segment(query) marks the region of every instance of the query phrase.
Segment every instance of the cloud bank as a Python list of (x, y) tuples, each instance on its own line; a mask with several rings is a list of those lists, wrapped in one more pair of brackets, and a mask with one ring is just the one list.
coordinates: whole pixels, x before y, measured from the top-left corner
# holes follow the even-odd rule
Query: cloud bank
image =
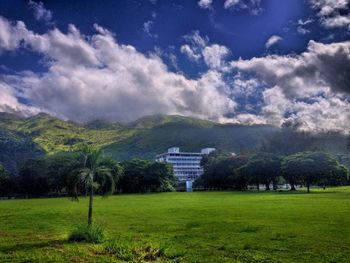
[(312, 8), (317, 11), (317, 15), (319, 18), (321, 25), (327, 28), (347, 28), (347, 30), (350, 30), (350, 0), (309, 0)]
[(157, 113), (186, 115), (218, 121), (245, 124), (270, 124), (283, 127), (292, 127), (299, 130), (317, 132), (337, 132), (350, 133), (350, 42), (326, 44), (310, 41), (306, 50), (298, 55), (271, 55), (243, 60), (228, 61), (230, 51), (227, 47), (210, 42), (209, 38), (195, 31), (185, 36), (180, 51), (189, 58), (189, 63), (204, 63), (207, 69), (196, 78), (191, 79), (182, 74), (171, 72), (158, 54), (141, 54), (133, 46), (120, 44), (113, 33), (95, 24), (95, 34), (88, 36), (81, 33), (74, 25), (70, 25), (66, 34), (55, 28), (42, 34), (30, 31), (22, 21), (12, 22), (0, 16), (0, 52), (16, 52), (22, 48), (42, 55), (47, 68), (47, 72), (39, 73), (29, 71), (0, 74), (0, 111), (17, 112), (29, 115), (44, 111), (62, 118), (83, 122), (99, 118), (114, 121), (130, 121), (143, 116)]
[(261, 122), (262, 118), (267, 123), (279, 126), (292, 126), (300, 130), (320, 132), (336, 131), (350, 133), (350, 102), (349, 98), (350, 90), (350, 42), (324, 44), (310, 41), (307, 49), (303, 54), (292, 56), (283, 56), (271, 55), (259, 58), (253, 58), (249, 60), (240, 60), (232, 62), (231, 66), (243, 72), (247, 72), (253, 75), (268, 87), (262, 92), (263, 102), (261, 113), (256, 115), (257, 122)]
[(12, 75), (3, 75), (0, 90), (5, 92), (10, 86), (12, 90), (18, 90), (17, 94), (6, 92), (7, 96), (1, 100), (1, 106), (17, 111), (26, 106), (19, 104), (17, 96), (28, 101), (35, 107), (55, 115), (77, 121), (86, 121), (98, 118), (107, 119), (113, 121), (129, 121), (145, 115), (159, 113), (189, 115), (216, 120), (226, 113), (234, 110), (235, 104), (227, 95), (228, 90), (219, 73), (214, 70), (210, 70), (194, 80), (189, 79), (180, 74), (170, 72), (160, 58), (156, 54), (146, 55), (139, 52), (132, 46), (119, 44), (111, 32), (95, 24), (96, 34), (92, 36), (83, 36), (74, 25), (70, 25), (66, 34), (57, 29), (51, 30), (44, 34), (37, 34), (27, 29), (23, 22), (12, 23), (4, 18), (0, 18), (0, 47), (2, 51), (19, 49), (23, 47), (42, 54), (45, 58), (48, 68), (47, 73), (22, 72)]

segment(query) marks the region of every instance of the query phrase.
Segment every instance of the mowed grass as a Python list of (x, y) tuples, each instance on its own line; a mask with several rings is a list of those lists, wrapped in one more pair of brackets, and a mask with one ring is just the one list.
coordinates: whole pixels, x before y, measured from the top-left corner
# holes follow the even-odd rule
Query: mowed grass
[[(208, 192), (119, 195), (106, 198), (96, 197), (94, 205), (94, 219), (105, 227), (109, 239), (114, 240), (122, 246), (140, 248), (150, 245), (165, 250), (164, 256), (158, 258), (157, 262), (350, 262), (350, 187), (343, 187), (324, 190), (314, 190), (310, 194), (300, 191), (295, 193), (287, 192), (246, 192)], [(0, 201), (0, 262), (124, 262), (118, 255), (106, 251), (105, 244), (92, 244), (67, 242), (68, 232), (77, 224), (85, 222), (87, 211), (87, 199), (81, 198), (79, 202), (73, 202), (66, 198), (58, 199), (41, 199)]]

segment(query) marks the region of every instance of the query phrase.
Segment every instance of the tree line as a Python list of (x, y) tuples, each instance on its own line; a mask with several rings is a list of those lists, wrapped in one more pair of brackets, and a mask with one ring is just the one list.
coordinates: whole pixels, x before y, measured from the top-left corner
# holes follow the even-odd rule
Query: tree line
[(261, 184), (265, 185), (265, 190), (270, 190), (270, 184), (273, 189), (277, 189), (277, 185), (283, 183), (288, 183), (293, 191), (296, 185), (301, 185), (306, 186), (309, 193), (311, 185), (328, 186), (336, 186), (349, 184), (349, 169), (327, 153), (323, 152), (313, 152), (309, 151), (301, 152), (285, 156), (265, 152), (257, 153), (251, 156), (244, 155), (236, 156), (218, 151), (206, 156), (202, 159), (202, 164), (204, 168), (204, 174), (196, 180), (195, 187), (212, 188), (222, 190), (246, 190), (251, 185), (255, 185), (258, 190)]
[[(95, 194), (118, 193), (137, 193), (174, 191), (177, 183), (173, 173), (171, 165), (148, 160), (134, 159), (123, 162), (119, 162), (88, 146), (84, 146), (77, 152), (66, 152), (29, 159), (22, 165), (17, 174), (9, 174), (0, 164), (0, 196), (18, 196), (25, 197), (70, 195), (71, 196), (88, 195), (91, 189), (88, 185), (89, 174), (94, 173), (93, 180)], [(340, 163), (338, 158), (334, 158), (327, 153), (307, 151), (286, 155), (280, 155), (275, 153), (261, 152), (251, 155), (242, 155), (236, 156), (220, 151), (216, 151), (203, 157), (201, 163), (204, 168), (204, 174), (196, 180), (194, 187), (208, 188), (220, 190), (247, 190), (249, 186), (256, 186), (257, 190), (263, 184), (266, 190), (276, 189), (278, 184), (288, 183), (293, 191), (296, 185), (306, 186), (309, 192), (311, 185), (328, 186), (346, 185), (350, 183), (349, 178), (349, 169)], [(89, 151), (89, 159), (85, 153)]]
[(90, 180), (89, 174), (94, 173), (93, 183), (95, 194), (118, 193), (134, 193), (155, 192), (174, 191), (177, 179), (173, 175), (172, 168), (169, 164), (146, 160), (134, 159), (123, 162), (119, 162), (105, 155), (100, 151), (91, 149), (84, 149), (74, 152), (62, 152), (57, 154), (29, 159), (21, 166), (17, 174), (9, 174), (0, 164), (0, 196), (19, 196), (23, 197), (54, 196), (63, 196), (68, 195), (73, 196), (88, 195), (90, 188), (85, 180)]

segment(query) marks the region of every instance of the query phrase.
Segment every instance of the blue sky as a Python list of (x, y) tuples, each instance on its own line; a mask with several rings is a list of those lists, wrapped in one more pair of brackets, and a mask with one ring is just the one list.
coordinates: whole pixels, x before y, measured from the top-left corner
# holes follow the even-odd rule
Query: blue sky
[(43, 111), (62, 118), (83, 122), (99, 118), (115, 121), (130, 121), (145, 115), (160, 113), (185, 115), (225, 122), (245, 124), (270, 124), (278, 126), (291, 126), (297, 129), (318, 132), (338, 131), (348, 133), (350, 115), (349, 96), (350, 48), (349, 39), (350, 29), (349, 0), (216, 0), (178, 1), (151, 0), (136, 1), (8, 1), (2, 0), (0, 7), (0, 110), (30, 115)]
[[(214, 1), (211, 8), (204, 9), (199, 6), (197, 1), (68, 1), (44, 1), (44, 7), (52, 12), (52, 24), (46, 24), (41, 21), (37, 21), (33, 15), (33, 11), (25, 1), (1, 1), (0, 6), (0, 14), (11, 21), (22, 20), (32, 31), (44, 33), (50, 28), (57, 27), (63, 32), (67, 31), (68, 24), (73, 24), (83, 33), (89, 35), (94, 33), (93, 24), (96, 23), (114, 32), (119, 43), (132, 45), (142, 53), (152, 52), (156, 47), (176, 53), (182, 66), (192, 74), (191, 68), (186, 67), (187, 62), (178, 49), (184, 42), (183, 36), (197, 30), (204, 36), (208, 36), (211, 42), (227, 46), (231, 51), (230, 56), (235, 59), (240, 57), (247, 58), (264, 55), (269, 52), (281, 54), (298, 53), (304, 51), (310, 39), (324, 42), (330, 33), (324, 30), (317, 22), (309, 27), (316, 27), (309, 33), (304, 35), (297, 32), (297, 24), (299, 19), (306, 21), (315, 14), (306, 1), (284, 0), (285, 1), (271, 0), (262, 1), (258, 7), (262, 9), (258, 15), (252, 15), (248, 9), (225, 9), (222, 1)], [(19, 69), (26, 69), (27, 65), (33, 65), (37, 59), (27, 56), (18, 56), (15, 61), (11, 58), (2, 58), (14, 68)], [(282, 41), (267, 51), (264, 44), (273, 35), (284, 37)], [(344, 40), (349, 34), (335, 34), (335, 41)], [(150, 21), (150, 34), (145, 32), (144, 24)]]

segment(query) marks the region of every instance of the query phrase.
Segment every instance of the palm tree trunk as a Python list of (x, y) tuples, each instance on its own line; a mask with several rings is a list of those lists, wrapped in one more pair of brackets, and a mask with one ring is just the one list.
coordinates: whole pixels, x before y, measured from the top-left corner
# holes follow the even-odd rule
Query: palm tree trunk
[(93, 201), (93, 187), (91, 186), (89, 198), (89, 203), (88, 218), (88, 225), (90, 226), (92, 223), (92, 217)]
[(92, 174), (91, 177), (91, 181), (89, 197), (89, 203), (88, 220), (88, 225), (91, 226), (92, 222), (92, 217), (93, 201), (93, 187), (94, 179)]

